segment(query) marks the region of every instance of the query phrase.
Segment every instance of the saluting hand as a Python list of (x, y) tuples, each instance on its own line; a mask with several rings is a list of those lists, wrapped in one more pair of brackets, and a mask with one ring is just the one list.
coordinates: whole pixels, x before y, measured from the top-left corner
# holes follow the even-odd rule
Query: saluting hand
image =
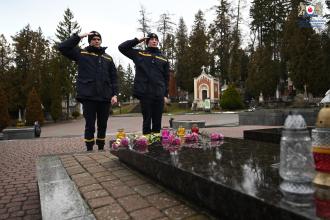
[(144, 42), (148, 39), (150, 38), (148, 37), (143, 37), (139, 39), (140, 44), (142, 42)]
[(113, 96), (111, 99), (111, 104), (113, 105), (117, 103), (117, 96)]
[(94, 34), (90, 32), (85, 32), (87, 33), (80, 34), (78, 35), (81, 39), (87, 37), (89, 35)]
[(81, 39), (87, 36), (88, 36), (89, 33), (84, 33), (82, 34), (78, 34), (78, 35)]

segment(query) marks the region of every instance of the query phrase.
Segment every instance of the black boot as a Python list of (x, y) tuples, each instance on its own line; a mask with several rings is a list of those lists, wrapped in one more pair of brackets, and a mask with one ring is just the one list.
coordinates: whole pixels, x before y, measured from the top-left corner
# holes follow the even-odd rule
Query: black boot
[(91, 144), (86, 144), (87, 151), (93, 151), (93, 145)]
[(105, 138), (97, 138), (96, 141), (97, 147), (98, 145), (98, 150), (100, 151), (104, 150), (105, 140)]

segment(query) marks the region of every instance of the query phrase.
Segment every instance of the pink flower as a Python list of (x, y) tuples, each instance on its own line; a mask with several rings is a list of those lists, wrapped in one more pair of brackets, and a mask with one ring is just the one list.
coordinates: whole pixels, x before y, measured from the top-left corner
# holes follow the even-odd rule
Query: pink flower
[(125, 147), (127, 147), (129, 144), (129, 138), (127, 137), (125, 137), (121, 139), (120, 142), (120, 146)]
[(211, 132), (210, 138), (212, 141), (221, 140), (224, 138), (224, 135), (220, 133), (214, 132), (212, 134)]
[(135, 146), (134, 144), (136, 150), (140, 152), (146, 152), (148, 148), (148, 139), (144, 136), (140, 136), (140, 137), (136, 139), (135, 144)]

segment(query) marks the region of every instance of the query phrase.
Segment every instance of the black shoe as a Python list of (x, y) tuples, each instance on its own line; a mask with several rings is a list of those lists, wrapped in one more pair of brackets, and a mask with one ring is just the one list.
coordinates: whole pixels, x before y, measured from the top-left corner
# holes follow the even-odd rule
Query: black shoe
[(87, 147), (87, 151), (93, 151), (93, 146), (85, 146)]
[(100, 146), (99, 144), (98, 149), (99, 151), (103, 151), (104, 150), (104, 146)]

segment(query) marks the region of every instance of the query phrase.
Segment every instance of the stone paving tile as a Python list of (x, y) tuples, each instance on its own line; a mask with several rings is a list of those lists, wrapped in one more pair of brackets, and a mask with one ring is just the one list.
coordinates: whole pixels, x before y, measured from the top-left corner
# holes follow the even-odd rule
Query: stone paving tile
[(109, 194), (106, 190), (102, 189), (101, 189), (99, 190), (98, 190), (86, 192), (83, 193), (84, 198), (88, 200), (89, 199), (93, 199), (101, 197), (109, 196)]
[(157, 209), (153, 207), (149, 207), (147, 208), (135, 211), (130, 213), (130, 216), (135, 220), (148, 220), (157, 219), (164, 216), (164, 214)]
[(126, 213), (124, 209), (120, 207), (121, 206), (116, 203), (112, 203), (112, 204), (94, 210), (94, 215), (95, 215), (97, 219), (104, 220), (125, 219), (130, 219), (129, 215)]
[(95, 179), (92, 177), (84, 177), (80, 178), (74, 179), (75, 184), (79, 187), (90, 185), (96, 183), (97, 183), (96, 179)]
[(87, 192), (93, 191), (96, 190), (103, 189), (103, 188), (100, 184), (96, 183), (94, 184), (93, 184), (85, 186), (79, 188), (80, 192), (84, 193)]
[(107, 176), (109, 175), (109, 171), (108, 170), (100, 172), (92, 173), (92, 177), (93, 176), (96, 178), (100, 177)]
[(101, 184), (104, 188), (109, 189), (114, 188), (112, 187), (124, 185), (124, 183), (120, 180), (112, 180), (110, 181), (102, 182)]
[(94, 209), (104, 206), (109, 205), (115, 202), (115, 200), (110, 196), (105, 196), (107, 197), (103, 197), (92, 199), (87, 201), (89, 205), (92, 209)]
[(112, 172), (112, 174), (120, 178), (121, 177), (132, 175), (132, 172), (126, 169), (121, 169), (123, 170), (117, 170)]
[(159, 194), (154, 194), (147, 197), (147, 200), (157, 208), (159, 209), (163, 209), (167, 208), (180, 204), (180, 201), (171, 196), (167, 193), (157, 193)]
[(146, 184), (147, 182), (147, 181), (142, 179), (138, 177), (135, 178), (127, 181), (126, 180), (125, 184), (131, 187), (137, 186), (139, 185)]
[(70, 175), (73, 180), (76, 180), (77, 179), (89, 177), (90, 179), (92, 177), (91, 174), (89, 174), (86, 170), (86, 172), (78, 174)]
[(110, 175), (100, 177), (96, 177), (96, 179), (100, 182), (104, 182), (113, 180), (117, 180), (117, 177), (113, 175), (109, 174)]
[(147, 196), (153, 194), (161, 192), (161, 190), (157, 187), (155, 185), (149, 184), (142, 184), (144, 185), (139, 185), (134, 187), (133, 189), (141, 195), (143, 196)]
[(130, 195), (135, 194), (137, 193), (129, 187), (125, 185), (121, 185), (119, 186), (115, 186), (111, 188), (109, 188), (107, 189), (114, 198), (117, 198)]
[(67, 167), (66, 170), (69, 175), (73, 175), (82, 173), (86, 172), (86, 170), (80, 166), (73, 166), (71, 167)]
[(91, 173), (95, 173), (105, 171), (107, 170), (103, 167), (98, 165), (95, 166), (91, 167), (87, 167), (86, 170)]
[(135, 179), (140, 177), (139, 176), (135, 174), (130, 175), (121, 177), (120, 176), (120, 181), (121, 179), (124, 183), (125, 182)]
[(196, 211), (195, 211), (189, 207), (183, 204), (181, 204), (164, 210), (164, 212), (169, 218), (174, 219), (181, 219), (189, 217), (194, 215), (195, 213), (196, 215)]
[(132, 195), (125, 197), (119, 198), (118, 201), (120, 205), (122, 205), (126, 211), (130, 212), (138, 209), (145, 208), (151, 206), (151, 205), (149, 202), (139, 195), (135, 194), (136, 195)]

